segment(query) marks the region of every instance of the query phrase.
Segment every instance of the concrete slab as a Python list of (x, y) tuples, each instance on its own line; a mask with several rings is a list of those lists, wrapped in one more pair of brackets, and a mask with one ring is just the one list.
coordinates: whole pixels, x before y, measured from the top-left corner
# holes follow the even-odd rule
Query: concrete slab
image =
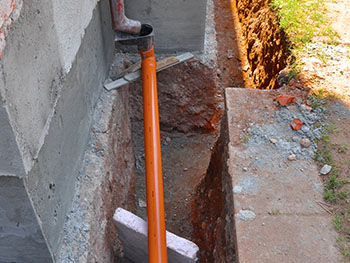
[(235, 216), (235, 220), (237, 232), (237, 255), (239, 263), (265, 263), (269, 262), (288, 263), (302, 262), (315, 263), (323, 262), (332, 263), (341, 262), (337, 256), (337, 248), (333, 246), (335, 238), (335, 232), (331, 220), (327, 216), (293, 215), (283, 215), (257, 215), (256, 219), (249, 221), (242, 221)]
[[(119, 237), (122, 242), (125, 256), (132, 261), (139, 263), (148, 262), (147, 231), (147, 222), (130, 212), (121, 208), (118, 208), (115, 213), (113, 218), (117, 228)], [(194, 243), (190, 241), (175, 235), (167, 231), (166, 234), (168, 253), (168, 262), (172, 263), (188, 263), (197, 262), (197, 254), (199, 250), (198, 246)]]
[[(226, 91), (227, 123), (229, 140), (228, 145), (229, 156), (227, 162), (228, 170), (232, 180), (232, 192), (234, 203), (234, 215), (237, 245), (236, 249), (237, 263), (255, 262), (342, 262), (336, 244), (336, 232), (333, 227), (331, 217), (317, 202), (323, 200), (323, 185), (316, 166), (312, 159), (316, 146), (312, 145), (308, 148), (300, 147), (300, 139), (306, 137), (312, 139), (313, 131), (312, 122), (317, 119), (317, 115), (307, 116), (300, 111), (296, 103), (287, 107), (282, 108), (273, 100), (281, 91), (269, 91), (229, 88)], [(303, 118), (309, 123), (305, 131), (298, 132), (291, 129), (288, 122), (296, 116)], [(295, 160), (288, 159), (289, 154), (295, 154)]]

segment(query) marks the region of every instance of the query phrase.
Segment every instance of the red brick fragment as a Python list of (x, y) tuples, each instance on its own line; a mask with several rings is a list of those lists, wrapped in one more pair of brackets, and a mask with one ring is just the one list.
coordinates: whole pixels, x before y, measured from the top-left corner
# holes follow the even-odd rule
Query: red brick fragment
[(276, 100), (278, 101), (280, 105), (286, 105), (293, 101), (293, 100), (295, 97), (291, 95), (285, 94), (286, 95), (281, 95), (277, 96)]
[(313, 112), (313, 110), (311, 106), (307, 104), (305, 104), (309, 109), (310, 112)]
[(292, 129), (295, 130), (300, 130), (303, 124), (303, 122), (298, 119), (295, 119), (291, 124)]

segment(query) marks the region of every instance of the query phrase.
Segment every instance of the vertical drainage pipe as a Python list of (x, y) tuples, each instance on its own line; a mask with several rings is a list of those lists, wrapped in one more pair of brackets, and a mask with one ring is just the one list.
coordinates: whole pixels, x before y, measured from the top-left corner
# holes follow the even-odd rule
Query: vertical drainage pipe
[(164, 200), (160, 142), (159, 116), (158, 109), (157, 80), (156, 79), (156, 62), (154, 54), (153, 44), (150, 50), (140, 52), (142, 60), (143, 103), (144, 127), (145, 160), (146, 168), (146, 186), (147, 206), (148, 228), (148, 241), (149, 263), (167, 263), (166, 230), (165, 223)]
[[(156, 63), (153, 42), (153, 30), (152, 25), (142, 24), (138, 21), (131, 20), (126, 17), (124, 11), (124, 0), (110, 0), (113, 23), (113, 28), (116, 32), (115, 42), (116, 41), (126, 45), (137, 45), (142, 59), (143, 104), (144, 126), (145, 162), (146, 170), (146, 188), (147, 206), (148, 228), (148, 243), (149, 263), (167, 263), (166, 228), (165, 223), (164, 200), (162, 169), (161, 158), (160, 135), (157, 88), (156, 69)], [(117, 16), (115, 18), (115, 11)]]

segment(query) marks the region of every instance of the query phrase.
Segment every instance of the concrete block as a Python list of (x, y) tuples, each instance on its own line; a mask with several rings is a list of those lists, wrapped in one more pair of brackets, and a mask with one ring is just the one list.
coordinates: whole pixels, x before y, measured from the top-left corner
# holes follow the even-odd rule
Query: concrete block
[[(228, 136), (228, 172), (232, 182), (232, 194), (234, 217), (237, 263), (263, 262), (275, 263), (303, 262), (326, 263), (341, 262), (336, 243), (337, 234), (332, 225), (332, 220), (328, 213), (318, 205), (317, 200), (323, 200), (322, 182), (319, 176), (317, 167), (310, 157), (297, 152), (297, 158), (293, 161), (288, 160), (289, 151), (287, 138), (293, 138), (297, 133), (290, 128), (288, 119), (279, 118), (282, 109), (274, 105), (274, 98), (281, 94), (280, 91), (273, 91), (232, 88), (227, 88), (225, 92), (226, 100)], [(290, 114), (300, 114), (296, 108), (289, 107)], [(290, 142), (294, 149), (301, 146), (297, 143)], [(242, 139), (249, 135), (248, 142)], [(270, 139), (277, 139), (276, 144)], [(243, 130), (247, 127), (249, 134)]]
[(148, 1), (126, 1), (126, 15), (133, 19), (137, 19), (143, 23), (150, 23), (153, 25), (156, 37), (155, 38), (155, 48), (157, 52), (190, 51), (195, 51), (202, 50), (204, 46), (205, 25), (206, 17), (206, 7), (207, 1), (205, 0), (200, 1), (196, 0), (179, 1), (161, 0), (150, 0)]
[[(117, 208), (113, 218), (117, 228), (119, 237), (123, 245), (124, 253), (127, 258), (132, 261), (138, 263), (148, 262), (147, 230), (147, 222), (135, 215), (121, 208)], [(166, 234), (168, 253), (168, 263), (186, 263), (197, 262), (197, 254), (199, 250), (198, 246), (192, 242), (167, 231)]]
[[(63, 227), (74, 196), (76, 178), (79, 172), (91, 125), (93, 110), (102, 88), (102, 84), (108, 72), (110, 62), (113, 57), (113, 41), (108, 0), (101, 0), (92, 12), (92, 17), (88, 26), (81, 29), (84, 34), (73, 62), (68, 73), (65, 72), (60, 56), (61, 52), (54, 19), (55, 7), (52, 2), (24, 1), (20, 19), (16, 22), (7, 38), (7, 45), (0, 63), (0, 239), (0, 262), (56, 262), (56, 255), (63, 237)], [(3, 190), (1, 184), (4, 179), (14, 181), (20, 185), (23, 194), (18, 194), (15, 199), (11, 197), (12, 192)], [(26, 206), (25, 215), (17, 216), (23, 213), (22, 204)], [(25, 218), (26, 224), (22, 223), (18, 218)], [(1, 175), (14, 177), (3, 179)], [(12, 213), (16, 216), (7, 216)]]
[(53, 262), (40, 227), (37, 220), (23, 183), (23, 180), (15, 176), (0, 176), (0, 263), (7, 263), (11, 262), (22, 263), (46, 263)]

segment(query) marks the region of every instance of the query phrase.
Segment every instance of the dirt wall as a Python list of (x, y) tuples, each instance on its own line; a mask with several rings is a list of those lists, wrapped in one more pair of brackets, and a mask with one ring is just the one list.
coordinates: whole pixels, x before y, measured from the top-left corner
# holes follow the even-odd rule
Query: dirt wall
[(232, 190), (232, 183), (227, 171), (227, 132), (225, 115), (222, 122), (221, 135), (213, 151), (208, 169), (206, 174), (197, 188), (196, 193), (192, 206), (193, 215), (192, 222), (194, 230), (193, 237), (193, 241), (199, 246), (200, 250), (199, 258), (201, 263), (210, 263), (214, 262), (218, 263), (235, 262), (235, 237), (232, 208), (233, 204), (232, 196), (230, 193)]
[[(208, 132), (217, 130), (224, 109), (224, 105), (222, 91), (218, 88), (214, 71), (203, 64), (196, 60), (193, 60), (168, 69), (157, 74), (159, 106), (160, 121), (161, 129), (167, 131), (178, 131), (186, 133), (191, 131)], [(141, 81), (131, 84), (131, 103), (133, 110), (133, 120), (137, 121), (143, 119), (142, 114), (142, 88)]]
[(245, 40), (245, 47), (248, 60), (250, 67), (250, 76), (254, 86), (259, 89), (269, 89), (278, 88), (277, 78), (278, 74), (287, 64), (288, 53), (287, 50), (287, 44), (285, 38), (285, 34), (280, 30), (278, 18), (269, 5), (270, 0), (236, 0), (236, 6), (242, 33)]
[[(119, 89), (113, 104), (112, 113), (109, 123), (108, 154), (105, 162), (106, 178), (102, 186), (103, 208), (103, 215), (101, 218), (101, 224), (106, 221), (104, 245), (105, 247), (101, 252), (100, 259), (103, 259), (103, 262), (115, 262), (120, 258), (121, 246), (113, 220), (113, 216), (116, 208), (121, 207), (134, 213), (135, 209), (134, 191), (136, 176), (134, 155), (132, 145), (132, 141), (131, 126), (129, 112), (129, 88), (126, 86)], [(106, 256), (109, 256), (109, 261), (106, 261)]]

